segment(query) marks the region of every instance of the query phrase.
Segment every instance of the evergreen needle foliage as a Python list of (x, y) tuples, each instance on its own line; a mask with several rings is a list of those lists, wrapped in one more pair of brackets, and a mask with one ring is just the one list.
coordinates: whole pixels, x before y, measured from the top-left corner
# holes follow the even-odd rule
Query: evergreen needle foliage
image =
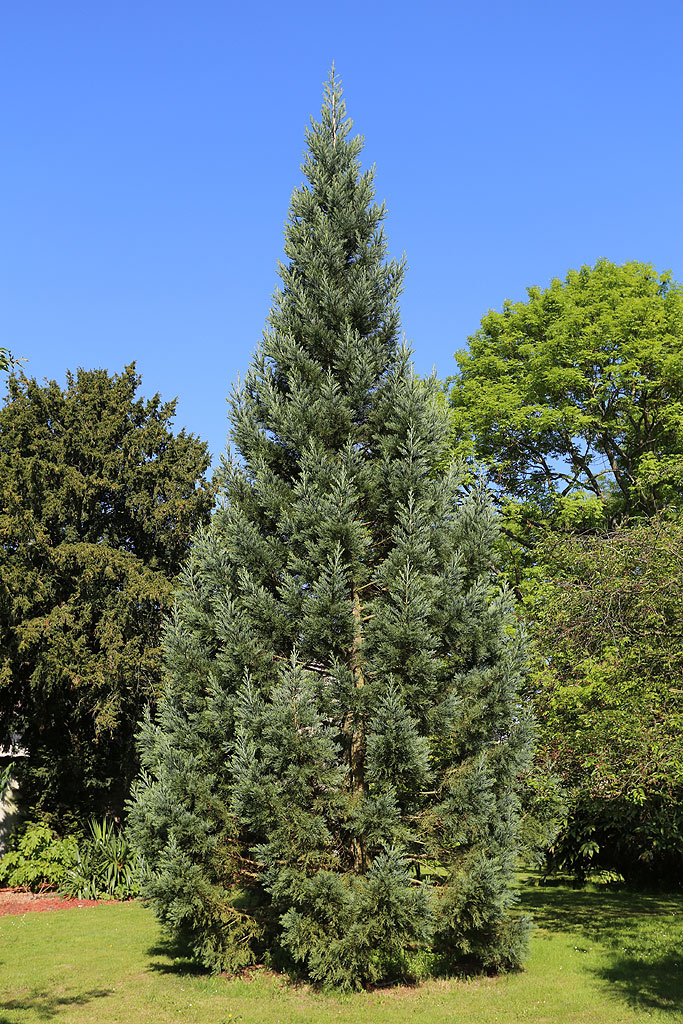
[(206, 444), (192, 435), (171, 430), (175, 403), (136, 396), (141, 381), (132, 364), (116, 375), (100, 369), (68, 373), (64, 390), (54, 381), (39, 382), (21, 374), (10, 377), (7, 400), (0, 412), (0, 746), (12, 746), (17, 736), (30, 755), (15, 762), (23, 809), (38, 819), (46, 818), (63, 830), (88, 813), (120, 815), (138, 768), (135, 753), (135, 731), (143, 709), (162, 688), (160, 639), (162, 623), (173, 602), (172, 580), (180, 570), (196, 527), (209, 519), (213, 492), (203, 477), (210, 459)]
[(233, 438), (240, 456), (225, 459), (221, 503), (210, 528), (197, 535), (165, 639), (169, 686), (156, 717), (146, 719), (138, 740), (143, 768), (130, 813), (130, 834), (145, 863), (143, 889), (163, 921), (190, 944), (196, 956), (214, 970), (234, 970), (261, 958), (322, 983), (348, 987), (464, 964), (499, 970), (520, 963), (528, 922), (515, 915), (511, 878), (518, 847), (518, 777), (529, 761), (530, 729), (516, 698), (524, 657), (510, 624), (510, 601), (495, 585), (491, 561), (497, 522), (482, 488), (463, 495), (453, 473), (440, 477), (433, 468), (446, 460), (450, 430), (436, 382), (417, 379), (398, 337), (403, 263), (387, 260), (382, 207), (374, 202), (373, 173), (359, 171), (360, 137), (352, 138), (339, 85), (333, 74), (327, 83), (321, 117), (307, 129), (306, 182), (292, 197), (279, 290), (260, 346), (243, 384), (232, 395)]

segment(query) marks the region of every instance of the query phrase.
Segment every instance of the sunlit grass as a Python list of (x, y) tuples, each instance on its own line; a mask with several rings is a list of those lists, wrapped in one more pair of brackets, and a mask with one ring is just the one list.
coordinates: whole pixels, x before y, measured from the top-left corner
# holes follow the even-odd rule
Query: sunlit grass
[(522, 903), (533, 912), (537, 924), (526, 971), (504, 977), (433, 981), (415, 988), (393, 988), (337, 998), (288, 985), (282, 978), (254, 971), (248, 980), (219, 979), (196, 971), (186, 960), (178, 959), (163, 941), (152, 913), (138, 903), (0, 918), (0, 1024), (35, 1024), (46, 1021), (68, 1024), (126, 1024), (140, 1022), (200, 1024), (286, 1024), (293, 1022), (387, 1024), (408, 1021), (418, 1024), (513, 1024), (524, 1021), (552, 1024), (613, 1024), (638, 1021), (683, 1021), (683, 898), (640, 895), (622, 891), (539, 888), (526, 884)]

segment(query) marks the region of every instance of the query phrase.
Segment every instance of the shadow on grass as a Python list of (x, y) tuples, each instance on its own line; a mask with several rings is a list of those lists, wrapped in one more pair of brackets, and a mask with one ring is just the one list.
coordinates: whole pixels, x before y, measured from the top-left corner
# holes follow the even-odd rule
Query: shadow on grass
[(0, 1002), (0, 1024), (12, 1024), (11, 1019), (3, 1014), (12, 1010), (17, 1013), (26, 1013), (30, 1011), (40, 1020), (50, 1021), (72, 1006), (83, 1006), (94, 1000), (111, 995), (113, 990), (101, 989), (93, 989), (77, 994), (60, 996), (46, 990), (34, 990), (24, 997)]
[(150, 962), (148, 967), (150, 971), (177, 976), (198, 975), (209, 975), (209, 971), (195, 960), (187, 946), (172, 938), (162, 939), (146, 951), (149, 957), (159, 957), (163, 959)]
[(597, 972), (598, 977), (610, 983), (621, 996), (634, 1008), (655, 1009), (676, 1014), (676, 1019), (680, 1020), (683, 1013), (683, 981), (681, 977), (681, 966), (683, 962), (683, 954), (670, 954), (646, 961), (637, 956), (624, 956), (616, 957), (612, 965)]
[(537, 887), (530, 883), (522, 888), (521, 905), (532, 913), (536, 925), (544, 930), (574, 933), (600, 945), (606, 951), (608, 963), (592, 972), (608, 985), (613, 993), (636, 1009), (657, 1010), (680, 1016), (683, 1011), (683, 897), (679, 895), (652, 895), (620, 889)]

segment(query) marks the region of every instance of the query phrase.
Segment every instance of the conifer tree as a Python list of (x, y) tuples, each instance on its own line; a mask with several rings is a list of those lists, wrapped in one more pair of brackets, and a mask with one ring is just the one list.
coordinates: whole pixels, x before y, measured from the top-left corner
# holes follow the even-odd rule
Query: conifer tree
[(160, 646), (163, 623), (173, 603), (173, 581), (181, 569), (197, 525), (209, 522), (214, 493), (204, 476), (210, 461), (207, 444), (184, 430), (173, 431), (175, 402), (139, 396), (141, 381), (133, 363), (116, 374), (102, 369), (67, 371), (65, 387), (16, 373), (9, 378), (7, 399), (0, 411), (0, 747), (21, 746), (29, 753), (15, 764), (22, 812), (33, 818), (43, 818), (62, 832), (92, 814), (120, 816), (138, 768), (135, 752), (135, 736), (140, 715), (163, 687)]
[(374, 202), (373, 172), (360, 170), (361, 137), (352, 138), (338, 79), (331, 73), (320, 117), (306, 132), (305, 183), (292, 194), (280, 287), (248, 375), (232, 396), (234, 454), (224, 460), (221, 499), (210, 528), (197, 536), (166, 635), (167, 692), (156, 717), (145, 720), (139, 738), (143, 770), (130, 811), (130, 831), (145, 864), (144, 890), (160, 917), (206, 966), (231, 971), (266, 956), (270, 962), (323, 983), (347, 987), (465, 963), (492, 970), (518, 965), (523, 954), (527, 922), (515, 914), (511, 877), (518, 849), (518, 778), (529, 758), (531, 731), (516, 697), (524, 655), (511, 627), (509, 597), (496, 587), (491, 561), (497, 526), (487, 494), (479, 487), (464, 495), (454, 474), (438, 475), (449, 444), (449, 424), (434, 380), (419, 380), (399, 339), (399, 298), (405, 266), (387, 258), (382, 206)]

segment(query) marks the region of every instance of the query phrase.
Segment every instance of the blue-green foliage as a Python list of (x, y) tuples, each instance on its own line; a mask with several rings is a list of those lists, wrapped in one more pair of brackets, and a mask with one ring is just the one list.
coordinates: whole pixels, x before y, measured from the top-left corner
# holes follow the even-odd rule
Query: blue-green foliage
[(197, 535), (165, 639), (168, 688), (155, 718), (146, 718), (138, 741), (143, 770), (130, 811), (130, 833), (144, 864), (143, 890), (161, 918), (213, 970), (234, 970), (262, 958), (324, 984), (351, 986), (419, 974), (425, 964), (500, 969), (519, 964), (527, 925), (514, 914), (511, 879), (518, 848), (519, 817), (518, 780), (529, 762), (530, 727), (517, 695), (524, 654), (512, 624), (510, 600), (498, 587), (492, 562), (497, 525), (484, 488), (461, 489), (457, 474), (434, 471), (448, 460), (449, 425), (436, 381), (418, 379), (398, 338), (402, 264), (386, 260), (382, 207), (375, 204), (371, 172), (359, 172), (360, 139), (351, 139), (338, 84), (330, 79), (320, 119), (307, 132), (306, 184), (294, 192), (286, 236), (283, 284), (250, 370), (232, 399), (233, 439), (240, 456), (224, 460), (220, 503), (211, 527)]

